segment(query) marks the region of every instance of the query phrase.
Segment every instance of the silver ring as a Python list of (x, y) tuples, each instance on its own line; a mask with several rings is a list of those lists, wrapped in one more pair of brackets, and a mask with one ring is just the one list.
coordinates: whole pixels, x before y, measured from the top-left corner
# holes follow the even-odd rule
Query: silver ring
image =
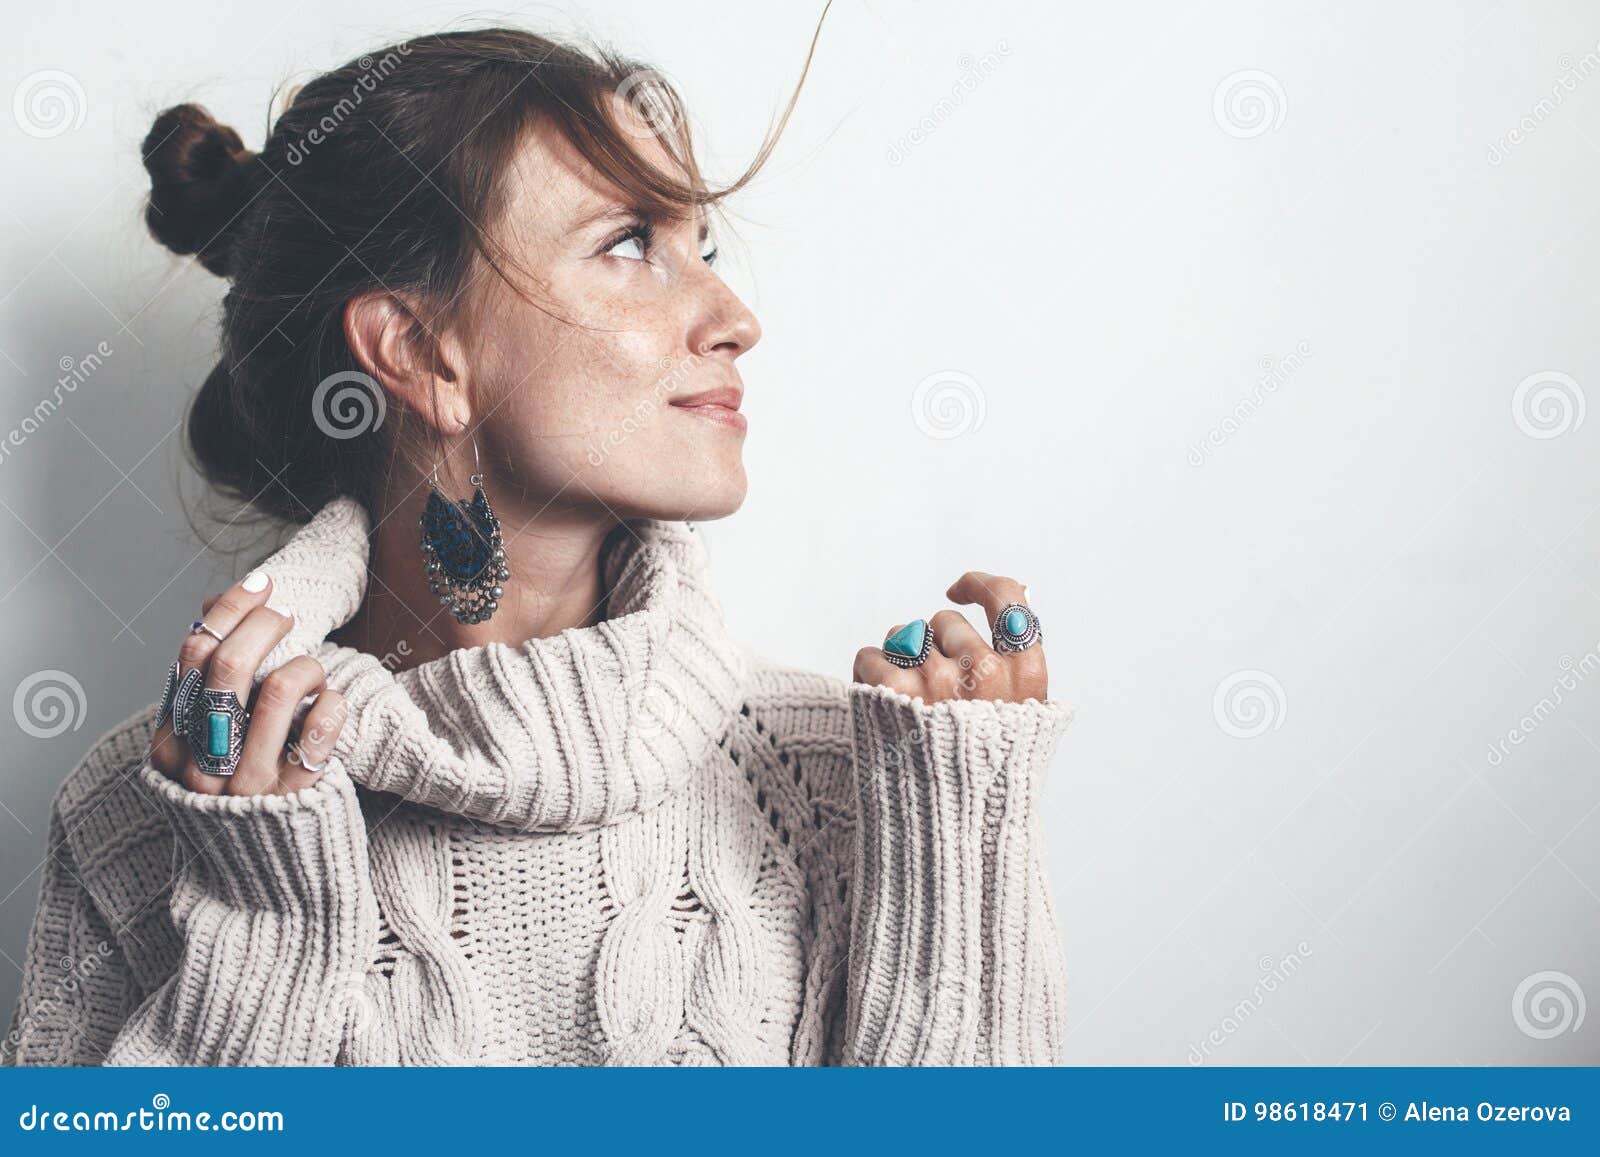
[(214, 638), (219, 642), (223, 641), (223, 637), (202, 619), (193, 621), (190, 630), (190, 634), (198, 634), (202, 633), (207, 634)]
[[(233, 690), (203, 687), (188, 701), (187, 726), (185, 733), (193, 757), (202, 773), (217, 776), (231, 776), (237, 768), (250, 716)], [(199, 673), (197, 668), (190, 675)]]
[(313, 764), (304, 759), (301, 746), (297, 740), (288, 745), (287, 757), (290, 762), (300, 766), (305, 770), (315, 773), (320, 773), (326, 768), (327, 758), (320, 764)]
[(886, 637), (880, 649), (888, 661), (902, 668), (921, 666), (929, 656), (931, 649), (931, 631), (926, 620), (916, 619)]
[(173, 660), (168, 669), (164, 689), (154, 721), (154, 727), (159, 728), (162, 724), (172, 713), (179, 681), (179, 675), (180, 665), (178, 660)]
[[(202, 673), (200, 667), (192, 667), (175, 682), (172, 700), (167, 708), (172, 724), (172, 730), (186, 740), (188, 735), (188, 723), (192, 713), (194, 700), (198, 697), (202, 681)], [(176, 660), (168, 675), (179, 666)]]
[(1038, 618), (1030, 608), (1021, 603), (1011, 603), (1001, 609), (997, 615), (992, 626), (993, 648), (1000, 652), (1017, 652), (1025, 650), (1042, 641), (1042, 632)]

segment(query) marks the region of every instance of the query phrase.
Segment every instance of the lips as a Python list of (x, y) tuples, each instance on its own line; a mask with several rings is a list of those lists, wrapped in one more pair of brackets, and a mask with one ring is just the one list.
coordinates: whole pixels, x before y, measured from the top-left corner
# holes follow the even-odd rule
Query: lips
[(737, 387), (725, 386), (695, 394), (671, 399), (671, 405), (684, 408), (695, 408), (705, 406), (713, 406), (735, 411), (740, 409), (743, 391)]
[(687, 412), (720, 424), (727, 428), (741, 432), (747, 429), (747, 419), (738, 411), (742, 401), (742, 388), (726, 386), (679, 398), (672, 399), (670, 404)]

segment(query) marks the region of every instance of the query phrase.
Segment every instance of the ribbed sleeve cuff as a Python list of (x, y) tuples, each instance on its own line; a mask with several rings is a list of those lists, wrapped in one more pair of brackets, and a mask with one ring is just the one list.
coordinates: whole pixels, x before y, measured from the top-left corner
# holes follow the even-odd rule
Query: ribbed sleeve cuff
[(107, 1063), (123, 1065), (332, 1064), (353, 1019), (371, 1002), (365, 986), (376, 934), (376, 902), (370, 879), (365, 826), (352, 781), (335, 759), (315, 785), (288, 795), (240, 797), (199, 794), (168, 780), (147, 763), (139, 771), (141, 783), (173, 826), (176, 847), (170, 911), (183, 948), (175, 972), (133, 1018), (113, 1046)]
[(1027, 1043), (1049, 1032), (1043, 1022), (1056, 1014), (1039, 1000), (1040, 978), (1058, 974), (1059, 941), (1036, 933), (1043, 900), (1032, 865), (1033, 799), (1036, 788), (1073, 713), (1059, 701), (946, 700), (933, 704), (877, 685), (850, 685), (859, 815), (851, 926), (847, 1063), (917, 1065), (995, 1063), (998, 1058), (1027, 1059), (1033, 1051)]
[(294, 793), (275, 795), (236, 796), (199, 794), (167, 778), (147, 763), (140, 770), (140, 779), (172, 826), (177, 842), (180, 868), (203, 876), (207, 891), (222, 899), (253, 908), (284, 912), (335, 911), (358, 875), (366, 872), (366, 833), (354, 784), (335, 759), (315, 784)]

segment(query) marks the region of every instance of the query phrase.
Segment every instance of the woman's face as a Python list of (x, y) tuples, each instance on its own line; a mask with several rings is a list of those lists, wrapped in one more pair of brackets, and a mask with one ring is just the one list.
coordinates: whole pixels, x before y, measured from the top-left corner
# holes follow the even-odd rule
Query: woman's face
[[(531, 133), (514, 164), (507, 207), (495, 235), (533, 280), (510, 269), (527, 296), (519, 296), (491, 272), (475, 279), (467, 370), (489, 486), (523, 499), (530, 517), (549, 504), (601, 507), (615, 516), (705, 520), (725, 516), (740, 507), (748, 487), (743, 464), (744, 418), (737, 410), (744, 387), (735, 361), (761, 337), (758, 321), (715, 272), (706, 220), (645, 220), (628, 205), (556, 130)], [(672, 162), (637, 119), (641, 149), (664, 169)], [(627, 124), (631, 113), (624, 103), (617, 111)]]

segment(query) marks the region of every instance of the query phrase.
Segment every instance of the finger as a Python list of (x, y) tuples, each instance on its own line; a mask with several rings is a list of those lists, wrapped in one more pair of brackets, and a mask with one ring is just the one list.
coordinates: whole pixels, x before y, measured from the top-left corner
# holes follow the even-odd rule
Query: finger
[[(265, 571), (256, 569), (222, 593), (202, 602), (202, 620), (216, 636), (226, 637), (246, 615), (266, 602), (270, 588), (270, 578)], [(185, 736), (174, 734), (170, 720), (156, 734), (164, 767), (175, 762), (177, 766), (168, 773), (194, 790), (208, 794), (218, 794), (227, 786), (220, 778), (202, 774), (193, 760)], [(220, 642), (212, 633), (191, 630), (179, 647), (180, 679), (192, 669), (201, 668), (203, 673)]]
[(152, 734), (146, 759), (156, 770), (169, 779), (180, 779), (188, 754), (186, 742), (174, 732), (170, 714)]
[(279, 790), (280, 771), (295, 714), (302, 700), (321, 691), (326, 681), (324, 669), (317, 661), (307, 656), (298, 656), (267, 675), (257, 691), (239, 764), (228, 786), (228, 794), (251, 795), (270, 793)]
[[(1011, 604), (1028, 605), (1027, 588), (1013, 578), (970, 570), (953, 584), (947, 593), (954, 601), (962, 603), (977, 603), (983, 606), (992, 641), (995, 623), (1004, 609)], [(1041, 683), (1046, 673), (1042, 635), (1023, 651), (1000, 651), (1000, 658), (1033, 683)]]
[(939, 657), (950, 665), (949, 674), (953, 680), (952, 695), (956, 697), (986, 697), (986, 692), (996, 686), (997, 679), (1004, 682), (1005, 666), (989, 640), (980, 634), (963, 613), (949, 608), (936, 613), (930, 621), (930, 628)]
[[(997, 620), (1008, 605), (1018, 604), (1029, 608), (1027, 588), (1010, 577), (970, 571), (953, 583), (948, 593), (954, 601), (980, 603), (984, 608), (993, 643)], [(1010, 697), (1020, 700), (1026, 697), (1044, 699), (1048, 693), (1048, 672), (1041, 632), (1021, 651), (996, 648), (998, 660), (1010, 674)]]
[(317, 696), (301, 727), (299, 737), (292, 743), (290, 756), (281, 767), (279, 774), (281, 790), (296, 791), (315, 783), (321, 774), (320, 770), (332, 755), (336, 741), (349, 714), (349, 704), (337, 691), (325, 690)]
[(263, 606), (251, 611), (216, 647), (206, 668), (204, 687), (233, 690), (245, 701), (252, 692), (257, 671), (271, 650), (286, 635), (292, 624), (291, 617)]
[(908, 695), (922, 695), (922, 684), (916, 668), (902, 668), (890, 662), (879, 647), (863, 647), (856, 654), (852, 675), (854, 682), (887, 687)]
[[(205, 668), (202, 686), (208, 689), (233, 691), (243, 703), (249, 701), (256, 672), (269, 652), (288, 631), (292, 623), (290, 617), (263, 606), (257, 606), (232, 628), (215, 648)], [(183, 779), (192, 789), (217, 793), (227, 788), (226, 777), (212, 776), (202, 771), (192, 754)], [(225, 594), (218, 607), (228, 599)]]
[(975, 662), (981, 658), (984, 652), (994, 652), (990, 642), (975, 629), (965, 615), (956, 610), (946, 609), (938, 612), (929, 620), (929, 627), (935, 645), (941, 653), (955, 660), (965, 655)]
[[(203, 602), (202, 620), (217, 636), (225, 638), (248, 614), (265, 604), (270, 592), (270, 579), (264, 570), (253, 570), (239, 582), (211, 600), (208, 608)], [(204, 667), (220, 644), (219, 638), (202, 631), (189, 634), (180, 648), (179, 658), (183, 672), (192, 667)]]
[[(864, 647), (857, 653), (852, 671), (853, 681), (884, 685), (890, 685), (894, 682), (900, 682), (897, 675), (902, 669), (887, 660), (881, 646), (875, 647)], [(894, 625), (884, 636), (885, 640), (902, 629), (906, 624)]]
[(987, 623), (992, 625), (1002, 609), (1012, 603), (1026, 604), (1026, 588), (1013, 578), (976, 571), (968, 571), (955, 581), (946, 592), (948, 598), (958, 604), (978, 604), (984, 608)]

